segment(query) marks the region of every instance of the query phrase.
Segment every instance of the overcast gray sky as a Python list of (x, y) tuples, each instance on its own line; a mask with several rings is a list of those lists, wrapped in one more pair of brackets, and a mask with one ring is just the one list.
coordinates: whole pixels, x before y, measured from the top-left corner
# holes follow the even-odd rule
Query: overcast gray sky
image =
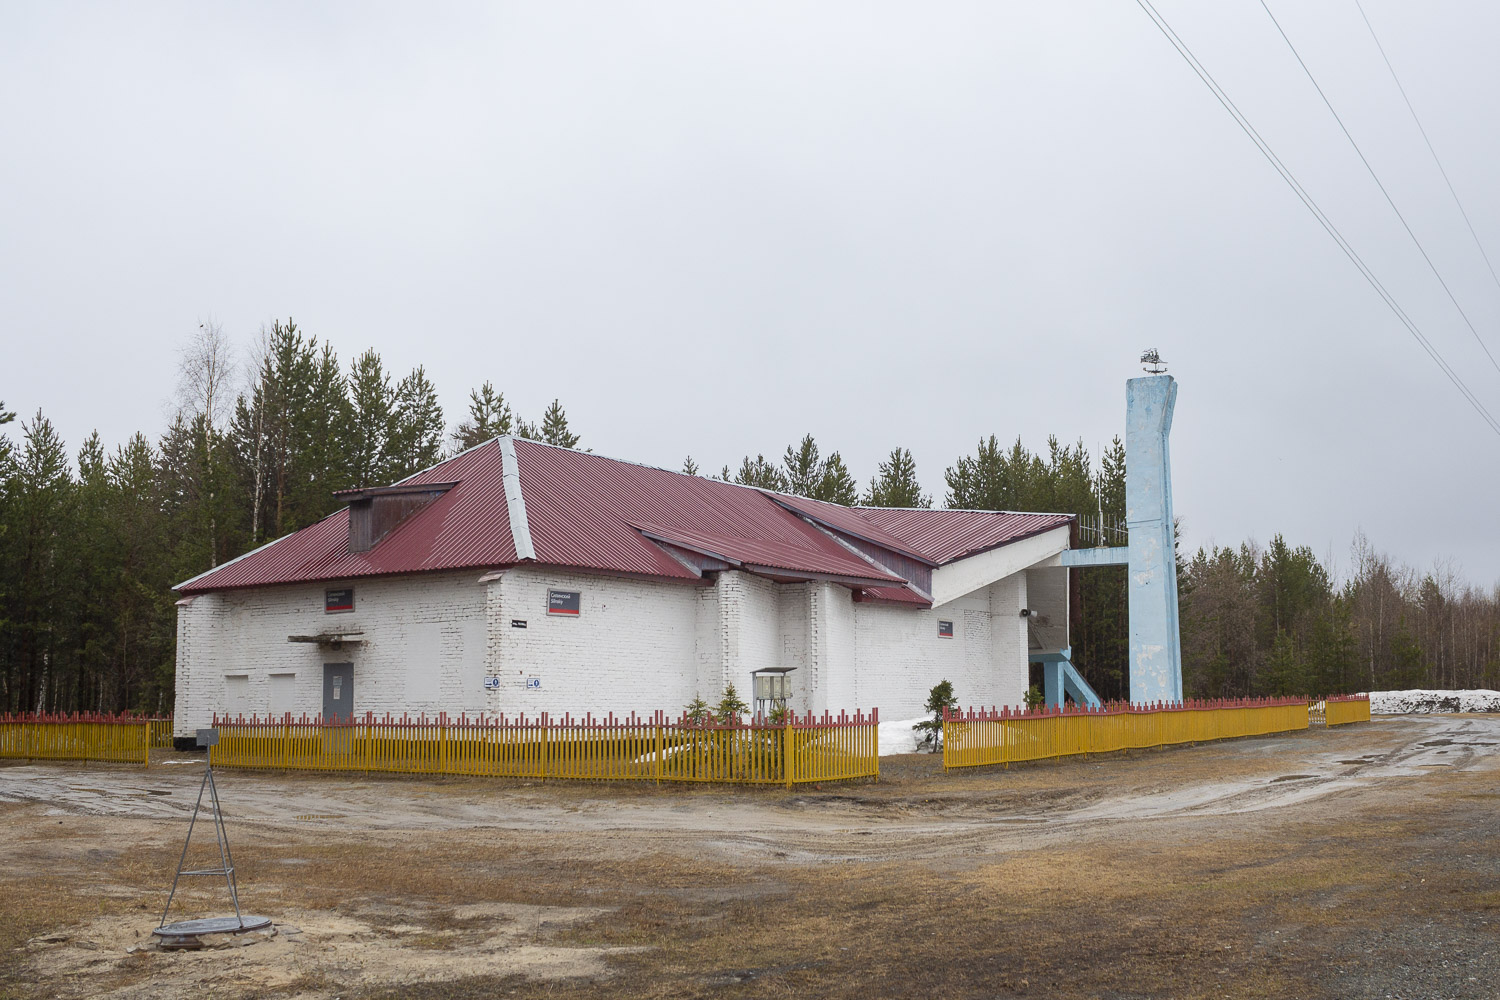
[[(1048, 432), (1097, 448), (1123, 429), (1124, 383), (1143, 347), (1158, 346), (1181, 385), (1172, 445), (1176, 503), (1190, 545), (1284, 535), (1346, 565), (1354, 531), (1419, 569), (1445, 558), (1485, 587), (1500, 579), (1500, 532), (1493, 527), (1500, 445), (1133, 2), (872, 4), (842, 4), (0, 4), (0, 398), (27, 419), (41, 406), (74, 447), (95, 427), (108, 445), (165, 427), (178, 346), (210, 315), (243, 345), (270, 319), (289, 315), (346, 359), (372, 345), (398, 373), (424, 363), (453, 423), (471, 388), (488, 377), (531, 419), (556, 395), (595, 451), (675, 468), (689, 452), (708, 470), (760, 450), (772, 456), (809, 430), (865, 480), (894, 445), (911, 447), (926, 487), (941, 501), (944, 469), (988, 433), (1042, 447)], [(1480, 398), (1500, 414), (1500, 381), (1255, 0), (1157, 5)], [(1500, 298), (1351, 0), (1269, 1), (1490, 347), (1500, 355)], [(1497, 4), (1364, 2), (1490, 254), (1500, 263)]]

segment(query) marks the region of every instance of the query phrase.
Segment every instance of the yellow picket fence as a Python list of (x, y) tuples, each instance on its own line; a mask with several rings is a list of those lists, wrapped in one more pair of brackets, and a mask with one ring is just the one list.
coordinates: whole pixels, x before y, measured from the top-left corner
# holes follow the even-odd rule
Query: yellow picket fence
[(1110, 752), (1308, 729), (1308, 702), (1304, 699), (1211, 701), (1149, 706), (1113, 705), (1102, 708), (1031, 712), (1004, 710), (975, 710), (951, 713), (943, 722), (943, 752), (945, 768), (1002, 764), (1080, 754)]
[(70, 760), (127, 763), (148, 765), (151, 746), (151, 722), (137, 716), (71, 715), (0, 715), (0, 758), (47, 760)]
[(1360, 722), (1367, 722), (1371, 720), (1371, 711), (1369, 695), (1358, 695), (1331, 697), (1325, 699), (1326, 707), (1326, 724), (1330, 726)]
[(647, 718), (571, 718), (501, 719), (367, 717), (349, 722), (301, 719), (215, 718), (220, 740), (211, 751), (214, 767), (489, 776), (539, 779), (640, 780), (792, 785), (802, 783), (878, 777), (877, 713), (790, 717), (780, 725), (762, 721), (720, 723), (667, 718), (662, 712)]
[(148, 720), (150, 728), (150, 748), (155, 749), (170, 749), (174, 746), (173, 731), (173, 721), (170, 715), (164, 718), (153, 718)]

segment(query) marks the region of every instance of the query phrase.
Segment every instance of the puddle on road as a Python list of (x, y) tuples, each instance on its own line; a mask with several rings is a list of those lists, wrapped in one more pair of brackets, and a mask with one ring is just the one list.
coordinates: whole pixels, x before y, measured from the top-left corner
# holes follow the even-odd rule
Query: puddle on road
[(1269, 783), (1278, 783), (1292, 781), (1314, 779), (1320, 776), (1309, 774), (1295, 774), (1291, 775), (1280, 776), (1272, 779)]

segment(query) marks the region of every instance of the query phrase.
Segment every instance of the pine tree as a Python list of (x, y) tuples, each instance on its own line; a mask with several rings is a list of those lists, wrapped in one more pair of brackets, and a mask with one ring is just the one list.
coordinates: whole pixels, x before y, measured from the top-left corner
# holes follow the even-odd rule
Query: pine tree
[(555, 398), (544, 414), (541, 429), (542, 439), (545, 443), (567, 448), (575, 448), (580, 440), (579, 436), (570, 431), (565, 413), (558, 400)]
[(441, 459), (445, 422), (435, 388), (425, 374), (424, 367), (420, 365), (398, 383), (396, 394), (395, 417), (396, 429), (394, 444), (395, 463), (390, 471), (392, 480), (403, 479), (435, 464)]
[(695, 476), (699, 474), (699, 468), (690, 455), (688, 455), (683, 463), (682, 473), (691, 476)]
[(471, 390), (468, 419), (458, 425), (452, 435), (455, 451), (466, 450), (497, 436), (506, 435), (512, 432), (513, 414), (503, 395), (495, 391), (491, 382), (487, 381), (477, 390)]
[(824, 461), (818, 483), (812, 495), (816, 499), (848, 506), (858, 505), (859, 500), (857, 483), (845, 465), (839, 453), (834, 452)]
[[(763, 455), (759, 455), (752, 461), (747, 455), (743, 460), (739, 473), (735, 477), (734, 482), (744, 485), (752, 486), (777, 492), (785, 492), (787, 488), (785, 477), (778, 467), (765, 459)], [(726, 466), (725, 473), (729, 472)]]
[(6, 548), (13, 581), (4, 618), (7, 635), (3, 689), (9, 711), (44, 711), (58, 704), (54, 672), (70, 638), (58, 625), (62, 620), (62, 596), (68, 588), (73, 562), (64, 548), (70, 537), (75, 491), (65, 447), (50, 421), (39, 411), (31, 422), (22, 424), (23, 445), (6, 490), (10, 519)]
[(350, 415), (347, 449), (349, 457), (349, 486), (362, 487), (386, 485), (395, 477), (391, 474), (397, 463), (396, 447), (398, 435), (396, 391), (378, 353), (369, 348), (352, 363), (348, 379)]
[(522, 418), (517, 417), (515, 435), (520, 438), (535, 441), (543, 441), (543, 436), (542, 432), (537, 425), (531, 423)]
[(931, 497), (922, 494), (917, 478), (914, 460), (909, 450), (897, 447), (887, 461), (880, 463), (878, 476), (872, 478), (869, 489), (864, 498), (864, 505), (875, 507), (894, 507), (927, 508), (931, 506)]
[(787, 492), (801, 496), (812, 497), (821, 483), (823, 467), (818, 448), (811, 434), (806, 434), (795, 449), (789, 445), (784, 454), (783, 465)]
[(858, 486), (837, 451), (823, 459), (812, 435), (807, 433), (797, 446), (788, 446), (783, 457), (783, 476), (786, 492), (828, 502), (850, 505), (858, 504)]
[[(0, 435), (0, 477), (4, 476), (13, 453), (12, 445), (7, 437)], [(3, 400), (0, 400), (0, 427), (15, 420), (16, 414), (12, 411), (7, 411)]]

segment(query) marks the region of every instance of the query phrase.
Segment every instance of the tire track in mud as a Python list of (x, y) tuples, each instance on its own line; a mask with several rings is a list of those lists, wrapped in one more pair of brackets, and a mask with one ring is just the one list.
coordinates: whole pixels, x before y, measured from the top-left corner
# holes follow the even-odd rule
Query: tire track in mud
[[(713, 845), (727, 850), (804, 863), (875, 862), (888, 860), (1018, 852), (1096, 832), (1118, 823), (1151, 820), (1196, 819), (1245, 814), (1298, 806), (1332, 794), (1366, 788), (1383, 781), (1423, 777), (1425, 768), (1467, 771), (1486, 758), (1496, 756), (1500, 740), (1500, 718), (1441, 720), (1439, 729), (1414, 732), (1399, 746), (1357, 762), (1321, 760), (1308, 766), (1319, 773), (1296, 773), (1226, 782), (1188, 785), (1162, 792), (1133, 789), (1076, 808), (993, 816), (948, 816), (944, 821), (903, 828), (871, 819), (871, 827), (802, 835), (795, 842), (762, 833), (714, 838)], [(872, 836), (866, 845), (846, 841), (852, 837)], [(1319, 751), (1317, 758), (1333, 758), (1335, 751)], [(1457, 753), (1442, 761), (1425, 759)]]

